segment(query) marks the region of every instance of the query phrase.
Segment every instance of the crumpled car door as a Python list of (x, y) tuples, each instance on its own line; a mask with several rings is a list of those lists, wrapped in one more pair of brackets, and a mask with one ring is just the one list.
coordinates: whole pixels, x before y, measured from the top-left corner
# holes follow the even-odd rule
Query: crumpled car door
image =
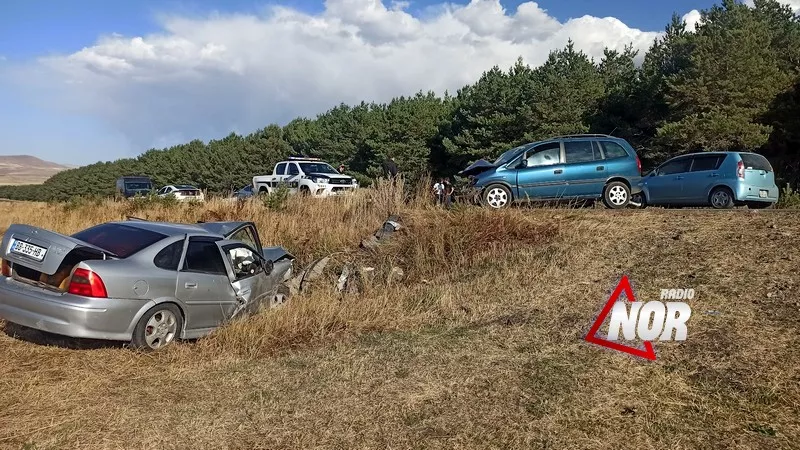
[(223, 240), (216, 243), (224, 255), (225, 262), (229, 270), (229, 276), (238, 304), (228, 319), (232, 319), (243, 314), (251, 314), (257, 312), (262, 304), (268, 304), (272, 296), (274, 284), (269, 277), (273, 269), (272, 262), (263, 258), (260, 253), (246, 244), (238, 241)]

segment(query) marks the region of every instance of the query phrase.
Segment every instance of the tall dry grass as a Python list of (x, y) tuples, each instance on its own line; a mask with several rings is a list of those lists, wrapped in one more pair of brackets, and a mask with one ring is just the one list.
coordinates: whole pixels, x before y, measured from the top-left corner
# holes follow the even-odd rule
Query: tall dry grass
[[(297, 255), (300, 267), (322, 256), (334, 255), (322, 278), (284, 307), (230, 323), (206, 338), (152, 354), (66, 339), (30, 342), (29, 336), (0, 336), (0, 448), (404, 448), (678, 448), (795, 448), (800, 436), (800, 384), (794, 374), (800, 365), (798, 318), (800, 226), (792, 214), (663, 210), (523, 209), (496, 211), (466, 207), (447, 210), (433, 206), (428, 186), (394, 188), (385, 180), (374, 189), (339, 199), (289, 199), (284, 208), (271, 209), (259, 201), (241, 203), (213, 200), (202, 206), (145, 205), (133, 212), (131, 204), (113, 203), (56, 205), (0, 203), (0, 230), (17, 221), (69, 232), (131, 213), (151, 220), (254, 220), (268, 245), (284, 245)], [(698, 290), (686, 343), (656, 342), (657, 362), (644, 362), (586, 344), (582, 338), (622, 273), (631, 277), (639, 301), (657, 299), (661, 288), (691, 287)], [(358, 249), (359, 240), (372, 233), (389, 214), (399, 214), (407, 227), (375, 251)], [(375, 268), (357, 293), (341, 294), (333, 288), (340, 268), (347, 263)], [(392, 267), (401, 267), (406, 275), (401, 282), (388, 282)]]

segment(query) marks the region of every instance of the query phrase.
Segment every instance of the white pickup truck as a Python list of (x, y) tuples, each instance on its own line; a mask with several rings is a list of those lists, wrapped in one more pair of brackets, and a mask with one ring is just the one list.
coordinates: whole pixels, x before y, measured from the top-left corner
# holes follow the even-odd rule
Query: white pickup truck
[(325, 197), (346, 194), (354, 191), (358, 186), (357, 180), (352, 177), (339, 173), (335, 168), (317, 158), (291, 157), (286, 160), (276, 164), (271, 175), (254, 176), (252, 182), (253, 192), (258, 194), (274, 192), (282, 183), (288, 188), (290, 194), (300, 193), (314, 197)]

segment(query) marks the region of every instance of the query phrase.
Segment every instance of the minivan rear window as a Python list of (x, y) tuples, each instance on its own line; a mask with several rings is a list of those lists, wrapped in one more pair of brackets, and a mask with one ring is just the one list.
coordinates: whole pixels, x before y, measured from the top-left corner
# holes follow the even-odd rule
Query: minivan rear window
[(752, 153), (740, 153), (745, 169), (759, 170), (770, 171), (774, 171), (771, 165), (767, 159), (761, 155), (756, 154)]
[(161, 233), (121, 224), (107, 223), (89, 228), (72, 235), (72, 237), (100, 248), (112, 253), (121, 258), (126, 258), (155, 243), (168, 236)]

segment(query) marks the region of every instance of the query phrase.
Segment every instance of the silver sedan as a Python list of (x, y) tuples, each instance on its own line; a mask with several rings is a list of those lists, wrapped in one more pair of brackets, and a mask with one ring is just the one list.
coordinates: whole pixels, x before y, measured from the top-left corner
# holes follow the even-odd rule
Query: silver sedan
[(147, 350), (159, 349), (173, 342), (176, 338), (191, 339), (205, 336), (233, 318), (258, 311), (263, 306), (270, 307), (280, 305), (288, 293), (286, 282), (291, 275), (294, 257), (281, 247), (263, 248), (255, 225), (251, 222), (215, 222), (191, 224), (164, 223), (133, 219), (96, 225), (70, 236), (23, 224), (13, 224), (4, 235), (0, 252), (3, 273), (0, 277), (0, 319), (39, 330), (70, 337), (128, 341), (135, 347)]

